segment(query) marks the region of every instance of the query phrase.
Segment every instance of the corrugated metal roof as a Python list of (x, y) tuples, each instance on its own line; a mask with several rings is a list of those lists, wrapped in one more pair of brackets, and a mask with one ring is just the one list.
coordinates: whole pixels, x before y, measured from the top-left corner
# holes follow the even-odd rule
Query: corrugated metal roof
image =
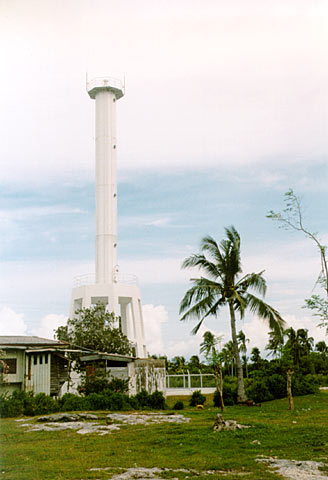
[(35, 336), (0, 336), (0, 345), (28, 345), (26, 346), (35, 345), (65, 345), (66, 343), (58, 341), (58, 340), (47, 339)]

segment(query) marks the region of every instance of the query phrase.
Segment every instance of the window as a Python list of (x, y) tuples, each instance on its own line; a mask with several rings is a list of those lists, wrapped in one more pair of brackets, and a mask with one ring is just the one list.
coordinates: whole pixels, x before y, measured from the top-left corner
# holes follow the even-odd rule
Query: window
[(37, 365), (37, 355), (33, 355), (33, 361), (34, 365)]
[(45, 364), (48, 364), (48, 354), (45, 354)]
[(11, 374), (16, 374), (17, 368), (17, 360), (15, 359), (9, 359), (5, 358), (4, 360), (8, 368), (6, 373)]
[(41, 354), (39, 358), (40, 360), (39, 359), (40, 366), (43, 362), (43, 355)]

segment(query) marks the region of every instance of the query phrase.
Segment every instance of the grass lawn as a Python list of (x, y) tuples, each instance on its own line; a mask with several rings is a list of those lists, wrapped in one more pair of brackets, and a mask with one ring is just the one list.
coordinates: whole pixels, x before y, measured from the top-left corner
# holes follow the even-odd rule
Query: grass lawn
[[(110, 479), (113, 474), (123, 472), (118, 468), (143, 467), (157, 467), (173, 469), (193, 469), (199, 472), (210, 470), (223, 470), (227, 474), (201, 474), (165, 471), (165, 478), (191, 479), (196, 478), (215, 480), (221, 478), (232, 480), (243, 478), (261, 480), (268, 480), (281, 478), (278, 474), (270, 472), (266, 465), (255, 461), (258, 456), (276, 456), (280, 459), (315, 460), (325, 463), (328, 479), (328, 392), (321, 392), (320, 394), (294, 398), (295, 410), (291, 412), (287, 410), (287, 403), (286, 399), (263, 403), (261, 408), (240, 406), (227, 407), (223, 416), (253, 427), (233, 432), (213, 432), (212, 428), (218, 409), (212, 406), (212, 402), (208, 400), (205, 410), (198, 411), (186, 405), (185, 409), (176, 413), (191, 417), (191, 422), (186, 424), (128, 425), (105, 436), (99, 436), (95, 434), (81, 435), (69, 430), (54, 432), (26, 432), (15, 419), (0, 419), (1, 457), (0, 480), (64, 480)], [(93, 471), (89, 469), (99, 467), (113, 467), (112, 470)], [(168, 404), (172, 407), (178, 397), (168, 399)]]

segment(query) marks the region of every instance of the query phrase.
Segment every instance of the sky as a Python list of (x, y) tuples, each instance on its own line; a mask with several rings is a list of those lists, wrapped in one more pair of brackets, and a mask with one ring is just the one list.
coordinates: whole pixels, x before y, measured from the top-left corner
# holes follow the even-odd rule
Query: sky
[[(117, 103), (118, 171), (118, 257), (121, 271), (139, 276), (148, 349), (151, 354), (181, 355), (187, 357), (198, 354), (203, 332), (209, 330), (229, 341), (229, 312), (222, 310), (219, 317), (208, 320), (197, 336), (190, 335), (194, 322), (179, 322), (179, 304), (195, 272), (180, 269), (182, 261), (192, 253), (198, 253), (201, 238), (209, 234), (219, 241), (225, 236), (225, 228), (233, 224), (241, 235), (241, 252), (244, 272), (263, 271), (268, 284), (267, 299), (294, 328), (307, 328), (316, 341), (327, 338), (317, 319), (301, 306), (313, 292), (320, 267), (318, 252), (312, 242), (299, 234), (282, 230), (266, 216), (269, 210), (282, 211), (284, 194), (290, 187), (301, 197), (306, 225), (328, 244), (327, 196), (328, 106), (328, 1), (316, 0), (182, 0), (178, 2), (167, 0), (70, 0), (63, 2), (52, 0), (0, 0), (0, 63), (1, 67), (0, 118), (0, 231), (0, 335), (36, 335), (51, 338), (55, 327), (66, 323), (74, 276), (94, 272), (94, 136), (95, 120), (94, 103), (86, 93), (86, 77), (109, 76), (125, 79), (126, 95)], [(251, 314), (237, 324), (250, 340), (249, 349), (257, 345), (263, 352), (268, 340), (266, 324)]]

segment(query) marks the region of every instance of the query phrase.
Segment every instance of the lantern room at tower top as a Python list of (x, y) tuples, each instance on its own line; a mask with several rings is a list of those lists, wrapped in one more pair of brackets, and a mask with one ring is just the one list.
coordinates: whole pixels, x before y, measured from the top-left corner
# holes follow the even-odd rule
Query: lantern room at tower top
[(72, 293), (70, 315), (71, 319), (79, 309), (89, 307), (98, 303), (104, 304), (108, 310), (121, 317), (121, 327), (123, 332), (135, 346), (136, 357), (143, 358), (147, 355), (145, 341), (140, 291), (135, 275), (121, 275), (117, 261), (117, 187), (116, 160), (117, 145), (116, 132), (116, 101), (124, 96), (124, 86), (121, 81), (110, 77), (103, 77), (94, 79), (87, 83), (87, 90), (90, 98), (95, 100), (96, 108), (96, 123), (95, 142), (96, 146), (95, 185), (96, 203), (95, 276), (88, 274), (76, 278)]

